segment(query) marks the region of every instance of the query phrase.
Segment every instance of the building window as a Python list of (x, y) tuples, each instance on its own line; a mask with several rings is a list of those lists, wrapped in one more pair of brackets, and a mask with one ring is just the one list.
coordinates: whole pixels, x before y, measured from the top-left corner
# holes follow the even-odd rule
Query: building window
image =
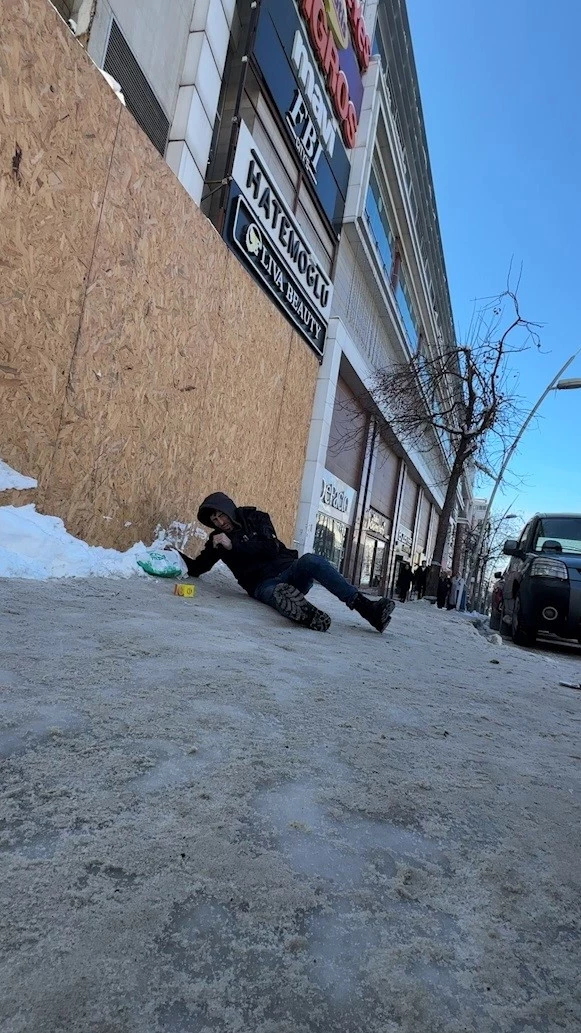
[(382, 263), (386, 278), (389, 282), (391, 276), (395, 251), (395, 240), (392, 232), (376, 174), (372, 169), (366, 200), (366, 218)]
[(360, 579), (360, 586), (372, 589), (380, 589), (381, 583), (387, 558), (387, 543), (371, 536), (367, 535), (364, 543), (362, 569)]
[(418, 332), (414, 310), (403, 271), (401, 268), (396, 289), (396, 298), (401, 317), (404, 324), (409, 341), (413, 348), (416, 346), (418, 338)]
[(372, 47), (373, 55), (379, 55), (382, 63), (382, 70), (384, 75), (386, 74), (388, 67), (388, 61), (386, 48), (383, 39), (380, 27), (378, 23), (375, 34)]

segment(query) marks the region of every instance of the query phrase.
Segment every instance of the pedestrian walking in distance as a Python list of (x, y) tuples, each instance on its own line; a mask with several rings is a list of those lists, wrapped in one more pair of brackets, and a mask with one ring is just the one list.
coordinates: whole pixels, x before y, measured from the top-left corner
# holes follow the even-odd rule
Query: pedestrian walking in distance
[(401, 602), (405, 602), (412, 582), (412, 570), (410, 565), (407, 561), (403, 561), (399, 569), (396, 586), (400, 603)]
[(418, 599), (422, 599), (425, 595), (427, 584), (427, 578), (428, 570), (424, 562), (416, 571), (414, 577), (414, 585), (416, 589)]
[(464, 579), (457, 573), (452, 576), (447, 605), (447, 610), (455, 609), (459, 610), (460, 608), (462, 595), (465, 583)]
[(442, 571), (439, 576), (437, 591), (437, 604), (438, 608), (443, 608), (447, 603), (449, 593), (451, 586), (451, 579), (444, 570)]
[(228, 567), (240, 585), (250, 596), (272, 607), (285, 617), (303, 626), (322, 632), (329, 630), (331, 621), (329, 615), (311, 604), (306, 597), (315, 580), (362, 617), (377, 631), (383, 632), (389, 623), (395, 604), (388, 598), (372, 600), (363, 595), (324, 557), (314, 554), (305, 554), (299, 558), (297, 551), (289, 549), (278, 539), (270, 515), (253, 507), (237, 507), (233, 500), (221, 492), (210, 494), (201, 504), (198, 513), (198, 521), (213, 529), (202, 552), (195, 560), (180, 552), (190, 576), (197, 577), (210, 570), (219, 559)]

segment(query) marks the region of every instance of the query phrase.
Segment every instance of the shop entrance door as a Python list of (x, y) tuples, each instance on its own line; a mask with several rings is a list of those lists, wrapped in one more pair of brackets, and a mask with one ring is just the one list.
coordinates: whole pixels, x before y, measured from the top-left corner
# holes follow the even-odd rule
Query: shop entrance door
[(361, 586), (371, 589), (376, 589), (380, 587), (384, 571), (384, 566), (386, 559), (386, 542), (367, 535), (365, 540), (363, 552), (363, 558), (360, 582)]

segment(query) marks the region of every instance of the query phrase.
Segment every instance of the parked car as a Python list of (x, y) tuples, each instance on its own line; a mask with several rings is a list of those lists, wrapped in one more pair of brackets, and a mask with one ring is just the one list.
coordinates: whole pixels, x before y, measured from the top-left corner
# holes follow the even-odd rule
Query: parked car
[(494, 573), (495, 583), (492, 589), (491, 600), (490, 628), (496, 631), (501, 630), (501, 606), (503, 601), (504, 575), (500, 572)]
[(508, 633), (509, 627), (514, 643), (521, 645), (532, 645), (540, 631), (551, 632), (563, 638), (581, 641), (581, 514), (537, 514), (527, 524), (518, 540), (506, 540), (503, 551), (512, 558), (505, 574), (499, 607), (501, 632)]

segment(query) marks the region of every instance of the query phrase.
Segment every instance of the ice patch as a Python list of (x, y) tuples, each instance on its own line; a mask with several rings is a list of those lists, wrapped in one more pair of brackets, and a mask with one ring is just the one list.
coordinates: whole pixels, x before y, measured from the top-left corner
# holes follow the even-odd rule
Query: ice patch
[(15, 728), (6, 728), (0, 731), (0, 758), (6, 759), (13, 756), (17, 756), (47, 740), (57, 740), (64, 735), (72, 735), (76, 733), (85, 731), (88, 725), (87, 720), (78, 714), (58, 706), (43, 708), (38, 717)]
[[(145, 793), (161, 791), (165, 789), (177, 788), (191, 783), (195, 783), (200, 772), (211, 765), (225, 762), (225, 754), (212, 747), (198, 749), (194, 747), (195, 752), (184, 754), (170, 744), (158, 743), (140, 744), (139, 751), (147, 750), (152, 761), (151, 768), (133, 780), (132, 784), (134, 788)], [(135, 747), (129, 752), (135, 752)]]

